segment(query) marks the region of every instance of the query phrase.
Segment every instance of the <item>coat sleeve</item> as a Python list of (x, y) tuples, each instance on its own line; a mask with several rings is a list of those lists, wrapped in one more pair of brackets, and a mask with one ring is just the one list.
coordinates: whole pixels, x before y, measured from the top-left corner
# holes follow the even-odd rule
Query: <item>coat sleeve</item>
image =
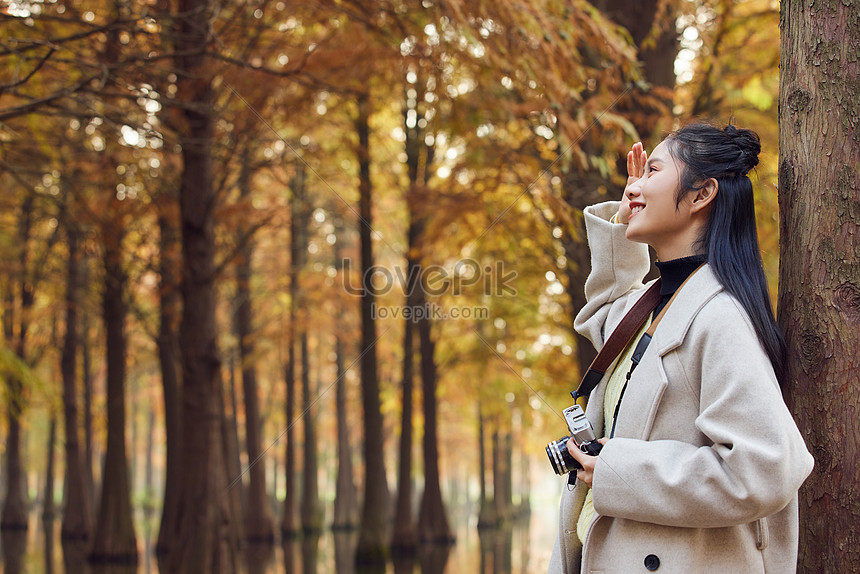
[(585, 285), (586, 303), (575, 318), (574, 326), (577, 332), (590, 339), (597, 349), (602, 348), (606, 336), (605, 325), (621, 320), (624, 302), (630, 294), (643, 287), (642, 281), (651, 266), (647, 246), (627, 239), (625, 234), (627, 225), (610, 223), (610, 218), (617, 212), (620, 202), (612, 201), (588, 207), (584, 211), (585, 226), (591, 253), (591, 270)]
[(746, 316), (728, 294), (720, 294), (722, 304), (708, 305), (695, 318), (688, 337), (677, 351), (683, 353), (685, 376), (701, 382), (687, 381), (690, 387), (699, 389), (699, 412), (694, 425), (705, 438), (702, 446), (674, 440), (640, 440), (614, 437), (603, 448), (597, 462), (593, 485), (595, 511), (602, 515), (678, 527), (721, 527), (747, 523), (776, 513), (789, 504), (812, 469), (813, 460), (783, 400), (770, 362)]

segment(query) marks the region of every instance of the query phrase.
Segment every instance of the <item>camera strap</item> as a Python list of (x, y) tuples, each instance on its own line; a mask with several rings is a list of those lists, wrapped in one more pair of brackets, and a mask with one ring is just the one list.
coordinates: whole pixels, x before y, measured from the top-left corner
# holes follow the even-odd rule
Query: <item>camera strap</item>
[[(589, 368), (577, 389), (571, 392), (575, 404), (579, 398), (587, 398), (603, 378), (608, 368), (628, 344), (658, 305), (662, 297), (660, 293), (662, 278), (658, 278), (646, 291), (622, 319), (610, 335)], [(689, 280), (705, 264), (703, 263), (693, 271), (675, 291), (669, 300), (649, 326), (645, 334), (641, 337), (633, 354), (634, 368), (640, 361), (660, 321), (677, 295)]]
[(678, 294), (693, 274), (700, 269), (702, 264), (691, 273), (687, 277), (675, 291), (670, 298), (650, 324), (647, 330), (640, 338), (636, 345), (631, 357), (631, 365), (626, 375), (626, 379), (623, 386), (614, 410), (613, 419), (609, 438), (614, 437), (620, 406), (634, 370), (639, 364), (644, 354), (652, 339), (657, 327)]
[(662, 298), (660, 291), (662, 279), (658, 278), (646, 291), (622, 319), (607, 339), (590, 366), (577, 389), (571, 393), (575, 403), (580, 398), (587, 398), (602, 379), (609, 367), (628, 344), (657, 306)]

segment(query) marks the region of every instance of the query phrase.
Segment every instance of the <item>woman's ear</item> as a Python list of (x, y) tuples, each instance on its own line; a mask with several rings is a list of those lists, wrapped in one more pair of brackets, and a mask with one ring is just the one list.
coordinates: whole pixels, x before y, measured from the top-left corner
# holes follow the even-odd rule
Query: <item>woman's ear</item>
[(699, 190), (698, 190), (693, 198), (692, 205), (692, 211), (697, 212), (709, 207), (719, 191), (719, 184), (715, 178), (707, 179)]

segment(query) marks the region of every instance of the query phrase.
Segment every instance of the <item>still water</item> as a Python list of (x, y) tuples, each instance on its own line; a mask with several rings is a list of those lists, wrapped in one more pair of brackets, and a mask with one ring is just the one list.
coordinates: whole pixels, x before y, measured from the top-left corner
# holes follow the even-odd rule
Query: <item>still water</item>
[[(546, 572), (557, 529), (557, 493), (551, 492), (531, 501), (531, 510), (502, 528), (477, 530), (477, 516), (471, 508), (449, 509), (449, 514), (457, 539), (453, 547), (426, 547), (412, 560), (399, 560), (388, 565), (385, 574), (541, 574)], [(139, 541), (142, 551), (140, 563), (137, 567), (93, 566), (85, 562), (85, 550), (62, 546), (59, 537), (60, 521), (56, 520), (46, 524), (34, 512), (27, 532), (2, 532), (2, 565), (1, 574), (159, 574), (158, 562), (149, 550), (157, 534), (156, 526), (144, 520), (138, 531)], [(290, 541), (281, 545), (245, 548), (242, 552), (240, 570), (241, 574), (364, 574), (353, 567), (352, 558), (358, 533), (334, 533), (327, 531), (320, 536)]]

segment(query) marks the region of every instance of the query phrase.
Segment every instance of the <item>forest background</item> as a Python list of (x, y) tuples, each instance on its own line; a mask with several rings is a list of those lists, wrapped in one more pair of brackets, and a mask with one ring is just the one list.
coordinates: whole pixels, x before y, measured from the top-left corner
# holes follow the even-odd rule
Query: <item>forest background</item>
[[(136, 562), (146, 551), (139, 531), (153, 531), (162, 572), (236, 572), (244, 549), (336, 528), (358, 532), (336, 569), (384, 565), (391, 554), (409, 556), (454, 540), (450, 509), (463, 508), (481, 528), (497, 528), (527, 511), (534, 500), (556, 499), (563, 481), (551, 473), (543, 446), (565, 433), (559, 415), (594, 351), (571, 330), (590, 264), (580, 216), (583, 206), (619, 197), (626, 177), (623, 158), (635, 140), (651, 149), (662, 136), (693, 118), (752, 128), (761, 136), (763, 153), (753, 178), (762, 255), (775, 302), (780, 249), (777, 196), (780, 5), (770, 0), (531, 1), (527, 0), (318, 1), (16, 0), (0, 8), (0, 229), (4, 399), (3, 530), (8, 572), (14, 534), (26, 531), (36, 508), (51, 522), (58, 512), (63, 542), (93, 563)], [(551, 550), (553, 540), (531, 540), (539, 564)], [(422, 557), (425, 574), (446, 567)]]

